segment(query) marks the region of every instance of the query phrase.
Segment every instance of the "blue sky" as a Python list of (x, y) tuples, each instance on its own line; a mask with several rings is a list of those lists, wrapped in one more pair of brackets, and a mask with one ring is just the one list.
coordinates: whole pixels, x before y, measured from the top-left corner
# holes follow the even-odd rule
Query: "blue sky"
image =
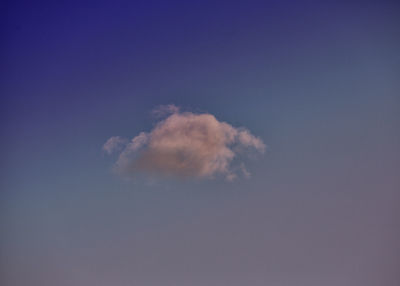
[[(2, 285), (208, 285), (308, 285), (398, 285), (399, 251), (399, 119), (399, 6), (393, 1), (251, 1), (247, 3), (163, 1), (80, 1), (52, 2), (8, 1), (1, 13), (1, 121), (2, 141), (0, 221), (0, 268)], [(163, 104), (173, 104), (193, 113), (208, 113), (236, 127), (246, 127), (269, 147), (264, 155), (245, 159), (252, 178), (227, 182), (222, 178), (199, 180), (125, 180), (111, 171), (116, 158), (105, 155), (101, 146), (112, 136), (132, 138), (143, 131), (149, 132), (157, 122), (150, 111)]]

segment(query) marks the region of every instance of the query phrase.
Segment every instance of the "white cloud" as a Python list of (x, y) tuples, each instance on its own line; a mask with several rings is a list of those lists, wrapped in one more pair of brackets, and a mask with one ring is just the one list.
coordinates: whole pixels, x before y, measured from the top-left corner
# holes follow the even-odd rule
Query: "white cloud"
[[(126, 175), (133, 175), (139, 172), (162, 175), (181, 177), (209, 178), (219, 174), (224, 176), (230, 182), (238, 176), (232, 171), (232, 163), (240, 151), (233, 151), (251, 148), (261, 153), (265, 152), (265, 145), (260, 138), (255, 137), (247, 129), (234, 127), (227, 123), (219, 121), (211, 114), (196, 114), (189, 112), (181, 113), (175, 105), (167, 109), (173, 113), (157, 124), (154, 129), (147, 133), (142, 132), (131, 140), (121, 152), (115, 165), (115, 169), (120, 173)], [(121, 141), (112, 137), (104, 145), (114, 145)], [(246, 178), (251, 176), (241, 162), (240, 169)], [(238, 145), (242, 148), (232, 148)], [(115, 149), (110, 147), (106, 149)]]

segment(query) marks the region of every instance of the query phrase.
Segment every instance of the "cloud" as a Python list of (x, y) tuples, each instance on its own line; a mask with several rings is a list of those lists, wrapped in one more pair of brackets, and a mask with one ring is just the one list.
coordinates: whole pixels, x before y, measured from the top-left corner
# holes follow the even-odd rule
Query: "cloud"
[(164, 117), (164, 116), (179, 112), (179, 107), (178, 107), (173, 104), (168, 104), (170, 105), (162, 105), (158, 106), (151, 111), (153, 112), (151, 112), (154, 117), (159, 118)]
[(249, 172), (243, 163), (240, 164), (240, 169), (243, 174), (245, 178), (249, 179), (251, 177), (251, 173)]
[[(197, 114), (189, 112), (180, 112), (177, 107), (170, 105), (168, 110), (172, 111), (168, 117), (161, 121), (148, 133), (142, 132), (127, 143), (119, 155), (114, 167), (116, 171), (124, 175), (134, 175), (138, 173), (146, 173), (178, 177), (211, 178), (222, 174), (227, 180), (232, 181), (238, 176), (233, 170), (240, 169), (246, 178), (251, 176), (242, 163), (235, 169), (232, 165), (246, 149), (253, 149), (261, 153), (265, 152), (265, 145), (260, 138), (255, 137), (246, 128), (236, 128), (227, 123), (219, 121), (210, 113)], [(119, 145), (121, 141), (119, 137), (111, 137), (102, 148), (108, 150), (115, 150), (114, 146)]]
[(122, 150), (122, 149), (128, 142), (128, 140), (124, 138), (122, 138), (118, 136), (114, 136), (114, 137), (109, 138), (103, 146), (103, 150), (107, 153), (109, 154)]

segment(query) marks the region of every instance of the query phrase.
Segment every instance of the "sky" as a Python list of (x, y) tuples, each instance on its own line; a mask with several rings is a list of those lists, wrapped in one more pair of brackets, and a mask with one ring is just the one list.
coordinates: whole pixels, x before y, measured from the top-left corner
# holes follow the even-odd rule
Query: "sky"
[[(16, 1), (3, 2), (1, 11), (0, 80), (0, 151), (0, 283), (5, 286), (35, 285), (200, 286), (289, 286), (397, 286), (400, 282), (400, 175), (400, 68), (399, 5), (394, 1), (202, 1)], [(120, 138), (120, 146), (104, 147), (109, 138)], [(192, 139), (205, 130), (214, 136)], [(179, 165), (184, 157), (188, 165)]]

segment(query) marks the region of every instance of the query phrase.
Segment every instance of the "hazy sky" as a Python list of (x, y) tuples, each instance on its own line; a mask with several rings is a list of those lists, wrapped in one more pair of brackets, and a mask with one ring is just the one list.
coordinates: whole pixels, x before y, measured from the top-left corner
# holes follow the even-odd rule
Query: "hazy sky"
[[(1, 10), (0, 80), (1, 158), (0, 169), (0, 281), (2, 286), (68, 286), (72, 285), (161, 286), (398, 286), (400, 282), (400, 80), (400, 6), (394, 1), (250, 1), (158, 1), (15, 1), (6, 1)], [(265, 152), (254, 152), (241, 159), (252, 176), (239, 175), (230, 181), (221, 165), (211, 167), (204, 161), (192, 171), (195, 176), (174, 178), (143, 174), (129, 179), (113, 171), (118, 155), (106, 155), (103, 144), (114, 135), (130, 140), (142, 132), (152, 132), (160, 119), (154, 117), (154, 107), (172, 104), (191, 114), (209, 114), (235, 128), (243, 127), (267, 146)], [(164, 170), (165, 164), (158, 162), (149, 169)], [(151, 140), (145, 149), (152, 152)]]

